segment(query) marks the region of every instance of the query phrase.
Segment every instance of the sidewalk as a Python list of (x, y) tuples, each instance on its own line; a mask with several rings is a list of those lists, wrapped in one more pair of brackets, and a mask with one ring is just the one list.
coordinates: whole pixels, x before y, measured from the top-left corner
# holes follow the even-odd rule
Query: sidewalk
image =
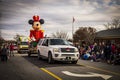
[(98, 70), (107, 72), (111, 72), (116, 73), (120, 75), (120, 65), (114, 65), (101, 62), (92, 62), (89, 60), (83, 60), (79, 59), (78, 64), (82, 65), (89, 68)]

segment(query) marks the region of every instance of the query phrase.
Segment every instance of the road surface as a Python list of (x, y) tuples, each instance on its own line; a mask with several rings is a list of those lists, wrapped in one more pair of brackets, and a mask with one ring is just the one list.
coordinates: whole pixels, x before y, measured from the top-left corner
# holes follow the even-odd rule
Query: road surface
[(34, 55), (30, 57), (27, 56), (27, 54), (20, 54), (16, 53), (14, 57), (9, 57), (11, 58), (7, 61), (9, 62), (0, 62), (0, 80), (120, 80), (120, 65), (112, 65), (100, 62), (93, 62), (81, 60), (79, 60), (77, 64), (73, 64), (67, 63), (57, 62), (54, 64), (49, 64), (48, 65), (47, 60), (39, 60), (37, 59), (37, 55)]

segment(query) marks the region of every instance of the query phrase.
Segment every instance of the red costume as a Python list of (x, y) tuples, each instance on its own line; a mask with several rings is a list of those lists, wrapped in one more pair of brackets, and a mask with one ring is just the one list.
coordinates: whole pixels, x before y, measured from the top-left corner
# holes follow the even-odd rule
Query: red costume
[(41, 24), (44, 24), (44, 20), (42, 19), (39, 20), (39, 16), (35, 15), (37, 16), (33, 16), (33, 20), (29, 20), (29, 24), (31, 24), (33, 28), (33, 30), (30, 30), (30, 37), (31, 41), (33, 37), (37, 43), (39, 40), (39, 39), (43, 38), (44, 34), (44, 31), (39, 28), (41, 28)]
[(34, 37), (37, 42), (39, 41), (39, 39), (43, 38), (44, 33), (43, 32), (42, 30), (37, 31), (33, 30), (30, 30), (30, 38)]

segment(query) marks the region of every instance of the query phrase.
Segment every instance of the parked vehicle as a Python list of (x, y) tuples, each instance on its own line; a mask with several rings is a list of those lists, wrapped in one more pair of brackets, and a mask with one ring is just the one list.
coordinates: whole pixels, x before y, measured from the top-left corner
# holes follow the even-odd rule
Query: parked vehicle
[(18, 52), (19, 53), (28, 52), (28, 38), (25, 36), (20, 36), (17, 40)]
[(12, 48), (15, 50), (19, 49), (18, 48), (17, 44), (13, 44), (14, 47)]
[(37, 45), (38, 57), (38, 59), (43, 58), (44, 59), (48, 59), (48, 63), (54, 63), (55, 59), (57, 61), (67, 62), (70, 62), (74, 64), (76, 64), (79, 58), (79, 53), (77, 48), (73, 46), (70, 45), (67, 40), (56, 38), (44, 38), (40, 40)]

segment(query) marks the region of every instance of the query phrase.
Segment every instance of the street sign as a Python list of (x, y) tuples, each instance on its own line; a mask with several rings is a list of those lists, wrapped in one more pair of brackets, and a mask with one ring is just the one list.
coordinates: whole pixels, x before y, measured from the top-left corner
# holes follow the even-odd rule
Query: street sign
[(70, 76), (79, 77), (101, 77), (105, 80), (106, 80), (112, 77), (111, 75), (100, 74), (91, 72), (86, 72), (89, 74), (80, 74), (72, 73), (68, 71), (62, 71), (62, 73), (63, 73)]

